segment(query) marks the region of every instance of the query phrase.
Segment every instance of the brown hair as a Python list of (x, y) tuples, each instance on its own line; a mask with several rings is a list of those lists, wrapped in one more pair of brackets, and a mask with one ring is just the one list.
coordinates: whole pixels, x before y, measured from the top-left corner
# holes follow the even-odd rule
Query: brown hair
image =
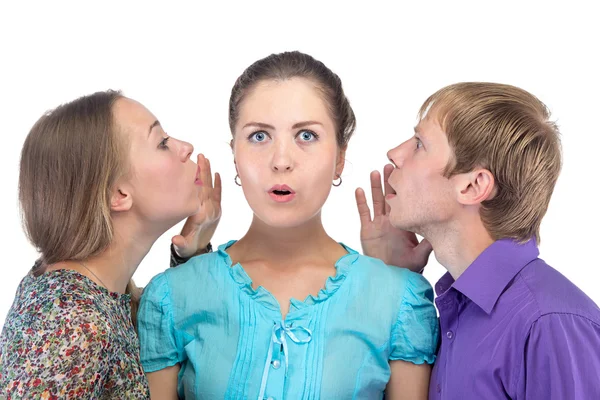
[[(19, 198), (24, 228), (28, 238), (41, 254), (40, 267), (34, 272), (41, 275), (47, 266), (61, 261), (86, 259), (99, 254), (107, 248), (113, 239), (113, 230), (110, 208), (111, 190), (127, 168), (127, 163), (124, 140), (118, 134), (112, 111), (113, 104), (123, 96), (120, 92), (109, 90), (82, 97), (58, 107), (44, 114), (31, 129), (25, 141), (21, 154), (19, 184)], [(132, 309), (136, 308), (137, 293), (131, 281), (127, 290), (132, 292)]]
[(247, 93), (261, 81), (270, 80), (285, 80), (297, 77), (308, 79), (314, 82), (321, 91), (328, 106), (336, 127), (336, 135), (338, 146), (344, 150), (347, 146), (348, 142), (355, 130), (356, 122), (354, 113), (347, 98), (344, 93), (340, 78), (321, 62), (306, 54), (296, 51), (272, 54), (255, 62), (245, 70), (235, 83), (232, 89), (229, 105), (229, 123), (232, 134), (236, 133), (235, 128), (239, 115), (239, 108)]
[(447, 177), (457, 174), (468, 172), (476, 168), (487, 168), (493, 175), (496, 182), (496, 192), (493, 198), (482, 203), (480, 214), (484, 225), (493, 239), (510, 238), (523, 242), (535, 237), (539, 244), (541, 222), (545, 214), (561, 168), (561, 148), (558, 128), (554, 122), (549, 121), (550, 113), (547, 107), (537, 98), (523, 89), (504, 84), (474, 82), (454, 84), (441, 89), (426, 100), (419, 112), (420, 120), (430, 113), (435, 117), (446, 134), (454, 155), (444, 171)]

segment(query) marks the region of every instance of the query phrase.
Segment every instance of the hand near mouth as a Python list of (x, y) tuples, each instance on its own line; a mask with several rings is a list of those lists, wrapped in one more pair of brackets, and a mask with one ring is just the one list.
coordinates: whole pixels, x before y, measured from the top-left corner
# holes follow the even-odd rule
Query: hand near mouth
[[(432, 250), (431, 244), (426, 240), (419, 241), (414, 233), (396, 228), (391, 223), (389, 218), (390, 206), (386, 203), (381, 182), (381, 177), (379, 171), (373, 171), (370, 176), (374, 212), (373, 219), (366, 199), (365, 192), (360, 187), (356, 190), (355, 195), (361, 223), (361, 230), (360, 235), (363, 253), (368, 256), (380, 259), (386, 264), (410, 269), (415, 272), (421, 272), (427, 263), (430, 254)], [(394, 168), (390, 163), (384, 167), (384, 175), (385, 195), (393, 194), (393, 190), (388, 182), (390, 175)]]
[(220, 220), (221, 214), (221, 179), (219, 173), (215, 173), (214, 186), (210, 164), (210, 161), (201, 154), (198, 154), (197, 163), (200, 168), (200, 179), (202, 183), (202, 189), (199, 194), (201, 201), (200, 208), (198, 212), (187, 219), (180, 234), (173, 237), (172, 242), (178, 255), (183, 258), (188, 258), (200, 252), (205, 249), (212, 238)]

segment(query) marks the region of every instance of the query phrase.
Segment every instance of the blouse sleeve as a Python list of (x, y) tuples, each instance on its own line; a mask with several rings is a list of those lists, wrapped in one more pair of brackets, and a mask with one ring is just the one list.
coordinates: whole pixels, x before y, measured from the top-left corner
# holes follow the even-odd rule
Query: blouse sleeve
[(402, 360), (417, 364), (427, 363), (431, 365), (434, 361), (437, 348), (439, 332), (437, 314), (433, 302), (433, 288), (422, 275), (410, 272), (406, 284), (405, 292), (401, 301), (397, 320), (392, 330), (390, 360)]
[(140, 342), (140, 357), (143, 368), (146, 373), (160, 370), (174, 365), (182, 361), (182, 352), (178, 347), (175, 333), (173, 312), (168, 281), (163, 272), (152, 279), (143, 292), (138, 313), (138, 331)]
[[(110, 375), (107, 351), (106, 329), (100, 320), (97, 309), (87, 310), (85, 306), (79, 306), (66, 316), (47, 321), (39, 327), (32, 326), (28, 329), (9, 331), (11, 346), (2, 349), (7, 353), (0, 355), (0, 380), (2, 384), (0, 395), (6, 395), (10, 398), (45, 399), (89, 399), (102, 397), (106, 377)], [(67, 311), (63, 304), (57, 304), (61, 309)]]

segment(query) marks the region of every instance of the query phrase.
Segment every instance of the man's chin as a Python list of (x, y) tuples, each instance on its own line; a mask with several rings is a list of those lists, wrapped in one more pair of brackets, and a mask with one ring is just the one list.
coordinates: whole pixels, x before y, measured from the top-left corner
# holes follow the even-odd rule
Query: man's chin
[(390, 217), (390, 222), (393, 227), (399, 229), (421, 235), (419, 227), (415, 222), (416, 221), (411, 221), (406, 218), (403, 218), (395, 216), (391, 212)]

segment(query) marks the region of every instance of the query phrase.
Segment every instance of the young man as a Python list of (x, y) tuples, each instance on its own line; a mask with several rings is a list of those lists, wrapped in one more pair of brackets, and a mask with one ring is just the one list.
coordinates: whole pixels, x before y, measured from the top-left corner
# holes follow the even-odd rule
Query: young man
[[(540, 227), (561, 168), (561, 152), (558, 129), (549, 119), (549, 111), (536, 97), (517, 87), (488, 83), (460, 83), (442, 89), (427, 99), (421, 108), (414, 137), (388, 152), (388, 157), (394, 165), (384, 168), (385, 200), (377, 172), (371, 175), (375, 215), (372, 220), (362, 189), (357, 191), (357, 203), (361, 217), (363, 248), (366, 254), (383, 259), (388, 264), (414, 267), (424, 265), (432, 245), (437, 260), (449, 271), (435, 284), (442, 339), (430, 385), (429, 399), (600, 399), (600, 309), (578, 288), (539, 258)], [(416, 237), (401, 230), (418, 233), (427, 239), (417, 246)], [(407, 245), (415, 248), (406, 253)]]

